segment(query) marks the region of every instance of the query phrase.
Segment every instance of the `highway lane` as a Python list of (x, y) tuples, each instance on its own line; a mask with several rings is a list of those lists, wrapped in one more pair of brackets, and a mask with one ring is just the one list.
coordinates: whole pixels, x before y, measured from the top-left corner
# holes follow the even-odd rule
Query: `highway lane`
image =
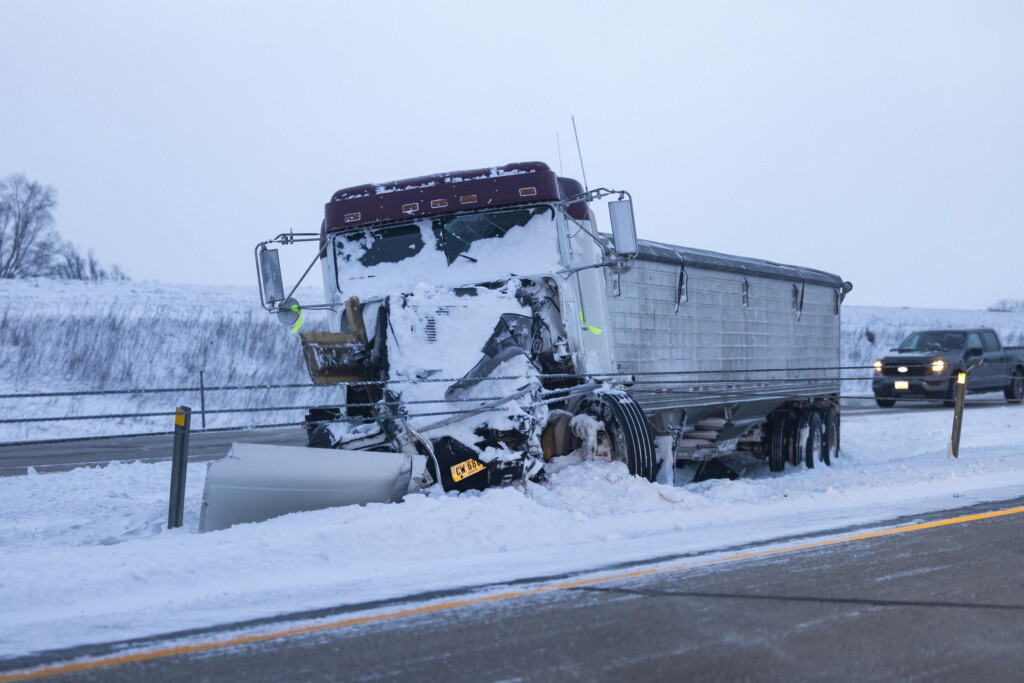
[[(148, 643), (149, 655), (130, 661), (99, 660), (97, 668), (68, 672), (59, 681), (400, 680), (406, 681), (593, 680), (1017, 680), (1024, 665), (1024, 550), (1020, 541), (1024, 516), (1023, 499), (895, 521), (903, 530), (892, 535), (846, 531), (840, 543), (810, 539), (793, 540), (781, 547), (736, 549), (712, 562), (690, 556), (672, 565), (638, 566), (596, 579), (566, 579), (446, 597), (428, 604), (399, 602), (367, 623), (349, 612), (328, 616), (324, 630), (298, 629), (288, 635), (288, 618), (282, 619), (275, 637), (216, 647), (231, 634), (217, 631), (190, 641), (214, 646), (192, 652), (159, 651), (160, 642)], [(977, 517), (948, 521), (953, 514)]]

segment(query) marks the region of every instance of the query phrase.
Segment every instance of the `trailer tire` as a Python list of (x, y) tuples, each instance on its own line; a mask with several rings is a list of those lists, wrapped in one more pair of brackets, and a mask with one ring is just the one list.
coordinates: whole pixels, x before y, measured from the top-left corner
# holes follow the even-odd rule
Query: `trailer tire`
[(793, 440), (791, 434), (796, 418), (794, 412), (787, 410), (778, 410), (773, 415), (770, 423), (769, 456), (769, 468), (771, 472), (782, 472), (787, 461), (791, 459), (790, 453)]
[(832, 405), (820, 411), (823, 430), (823, 440), (821, 454), (821, 462), (827, 466), (831, 466), (833, 460), (838, 459), (839, 455), (840, 436), (839, 425), (840, 427), (839, 415)]
[(584, 413), (604, 423), (612, 452), (612, 459), (626, 464), (631, 475), (644, 478), (654, 483), (657, 473), (657, 466), (652, 427), (640, 406), (629, 395), (617, 393), (601, 393), (587, 396), (582, 399), (576, 410), (577, 414)]
[(822, 420), (818, 410), (811, 408), (807, 408), (801, 411), (798, 425), (795, 434), (795, 458), (798, 463), (803, 462), (808, 469), (814, 468), (816, 460), (820, 458), (823, 449), (824, 435)]
[(877, 405), (881, 408), (890, 408), (894, 406), (896, 402), (895, 399), (883, 398), (876, 397), (875, 400)]
[(1021, 403), (1024, 399), (1024, 373), (1019, 369), (1015, 369), (1011, 376), (1009, 385), (1004, 390), (1004, 395), (1007, 401), (1011, 403)]

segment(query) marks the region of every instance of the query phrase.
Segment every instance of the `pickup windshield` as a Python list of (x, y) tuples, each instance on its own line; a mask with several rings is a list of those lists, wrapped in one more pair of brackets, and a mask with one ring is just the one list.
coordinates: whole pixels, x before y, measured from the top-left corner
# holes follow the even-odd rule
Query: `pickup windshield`
[(930, 331), (914, 333), (901, 343), (898, 350), (904, 352), (956, 351), (964, 349), (965, 341), (965, 334), (961, 332)]

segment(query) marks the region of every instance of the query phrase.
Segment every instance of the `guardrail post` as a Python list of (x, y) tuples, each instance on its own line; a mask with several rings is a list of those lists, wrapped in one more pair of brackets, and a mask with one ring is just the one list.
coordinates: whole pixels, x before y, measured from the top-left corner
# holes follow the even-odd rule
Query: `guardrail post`
[(967, 376), (965, 372), (959, 372), (955, 386), (955, 401), (953, 427), (949, 451), (951, 458), (958, 458), (960, 442)]
[(204, 370), (199, 370), (200, 380), (200, 387), (201, 409), (201, 424), (203, 429), (206, 429), (205, 393), (204, 376)]
[(178, 528), (182, 526), (187, 468), (191, 408), (186, 406), (180, 406), (176, 409), (172, 461), (168, 523), (168, 529)]

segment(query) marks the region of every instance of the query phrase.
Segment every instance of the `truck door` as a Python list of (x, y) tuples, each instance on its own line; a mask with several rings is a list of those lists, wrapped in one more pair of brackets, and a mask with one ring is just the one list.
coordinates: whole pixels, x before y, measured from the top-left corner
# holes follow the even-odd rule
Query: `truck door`
[(1006, 384), (1007, 367), (1004, 353), (999, 340), (995, 333), (990, 330), (981, 330), (980, 333), (982, 345), (984, 362), (973, 371), (982, 379), (984, 387), (990, 389), (998, 388)]

